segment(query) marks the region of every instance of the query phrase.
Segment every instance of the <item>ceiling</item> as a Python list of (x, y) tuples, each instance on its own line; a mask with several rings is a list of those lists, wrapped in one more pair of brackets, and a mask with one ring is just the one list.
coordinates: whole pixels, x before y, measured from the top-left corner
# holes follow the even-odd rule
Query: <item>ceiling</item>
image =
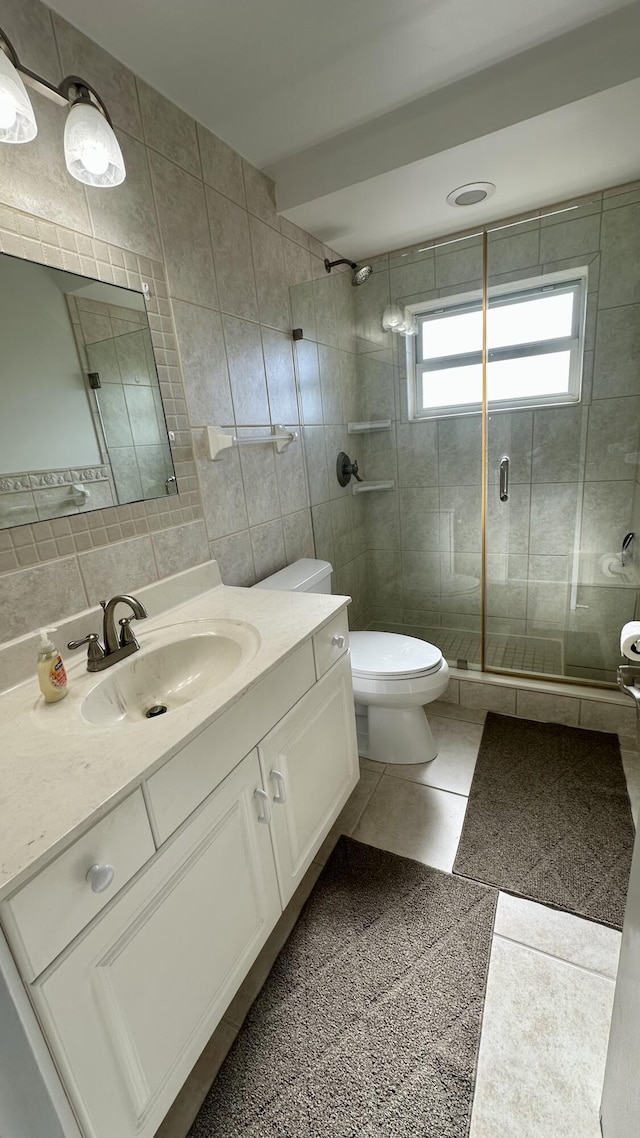
[[(479, 74), (500, 74), (500, 67), (519, 53), (547, 49), (590, 22), (626, 10), (640, 13), (640, 5), (622, 0), (484, 0), (244, 0), (160, 0), (49, 0), (49, 5), (276, 180), (280, 210), (322, 238), (331, 233), (334, 246), (354, 253), (398, 246), (401, 233), (419, 235), (439, 212), (446, 175), (460, 169), (461, 181), (500, 180), (513, 173), (503, 206), (519, 186), (516, 167), (527, 161), (526, 150), (502, 151), (495, 135), (517, 124), (498, 112), (488, 115), (482, 128), (415, 132), (409, 157), (402, 150), (402, 121), (413, 122), (415, 109), (430, 100), (442, 107), (447, 91)], [(534, 96), (519, 112), (520, 123), (595, 93), (593, 78), (567, 98), (568, 87), (553, 92), (554, 102), (541, 106)], [(375, 136), (379, 124), (389, 137), (361, 163), (353, 160), (365, 151), (352, 146), (347, 159), (345, 142), (358, 132)], [(540, 141), (535, 160), (549, 167), (537, 190), (546, 193), (559, 150)], [(605, 147), (596, 182), (611, 168), (612, 146)], [(484, 135), (493, 141), (483, 150), (461, 151)], [(560, 197), (571, 180), (562, 176), (551, 196)], [(525, 146), (528, 134), (512, 134), (510, 146)], [(623, 69), (616, 83), (640, 76), (640, 61), (634, 76)], [(572, 118), (583, 130), (586, 119)], [(449, 229), (456, 219), (445, 215)]]

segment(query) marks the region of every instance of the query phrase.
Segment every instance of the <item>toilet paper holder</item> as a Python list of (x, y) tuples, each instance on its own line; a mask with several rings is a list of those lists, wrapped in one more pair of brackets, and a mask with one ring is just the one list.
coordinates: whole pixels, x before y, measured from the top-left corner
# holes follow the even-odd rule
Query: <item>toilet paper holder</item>
[(640, 664), (621, 664), (617, 670), (617, 680), (618, 686), (623, 693), (632, 697), (636, 703), (636, 709), (640, 718)]

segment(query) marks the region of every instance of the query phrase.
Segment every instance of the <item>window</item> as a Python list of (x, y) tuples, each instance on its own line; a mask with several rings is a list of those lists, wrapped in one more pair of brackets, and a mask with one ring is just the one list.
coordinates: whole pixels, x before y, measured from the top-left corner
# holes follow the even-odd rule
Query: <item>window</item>
[[(587, 275), (586, 268), (502, 286), (490, 287), (487, 317), (487, 399), (493, 410), (576, 402), (580, 400)], [(417, 325), (417, 336), (408, 340), (411, 417), (418, 418), (478, 412), (481, 408), (482, 388), (482, 295), (476, 293), (409, 306)]]

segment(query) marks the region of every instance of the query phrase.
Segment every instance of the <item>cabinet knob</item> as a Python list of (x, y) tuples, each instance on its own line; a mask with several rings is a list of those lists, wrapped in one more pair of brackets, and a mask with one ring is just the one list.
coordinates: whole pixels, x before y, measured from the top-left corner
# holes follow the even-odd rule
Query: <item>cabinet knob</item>
[(115, 870), (113, 866), (109, 864), (95, 864), (91, 866), (86, 875), (86, 879), (94, 893), (101, 893), (108, 889), (114, 878), (115, 874)]
[(341, 649), (345, 646), (345, 636), (341, 634), (335, 635), (332, 638), (331, 644)]

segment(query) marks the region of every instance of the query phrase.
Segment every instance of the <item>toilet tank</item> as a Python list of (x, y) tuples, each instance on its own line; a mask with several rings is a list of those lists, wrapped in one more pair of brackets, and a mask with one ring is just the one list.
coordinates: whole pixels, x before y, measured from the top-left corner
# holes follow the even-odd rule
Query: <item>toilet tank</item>
[(303, 558), (258, 582), (254, 587), (280, 591), (298, 591), (331, 594), (332, 565), (327, 561), (315, 559)]

